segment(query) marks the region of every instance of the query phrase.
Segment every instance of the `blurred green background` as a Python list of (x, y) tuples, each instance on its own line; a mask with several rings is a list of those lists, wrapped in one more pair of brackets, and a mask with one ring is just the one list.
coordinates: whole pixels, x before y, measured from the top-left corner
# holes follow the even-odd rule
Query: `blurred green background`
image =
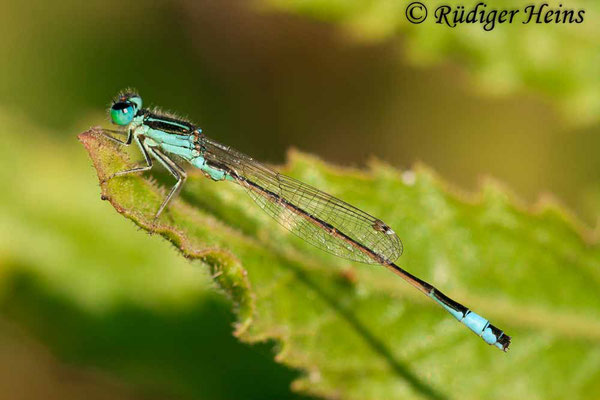
[(94, 125), (106, 125), (105, 110), (113, 96), (121, 89), (134, 86), (147, 102), (192, 118), (210, 136), (267, 162), (282, 163), (290, 146), (317, 155), (331, 163), (361, 167), (374, 157), (404, 169), (420, 160), (461, 189), (476, 191), (480, 177), (490, 175), (502, 181), (528, 205), (549, 194), (565, 204), (583, 225), (597, 227), (600, 210), (600, 96), (597, 85), (600, 74), (600, 36), (591, 11), (585, 26), (501, 27), (485, 36), (478, 27), (467, 27), (461, 32), (431, 25), (406, 26), (400, 2), (296, 2), (188, 1), (66, 1), (1, 2), (0, 20), (0, 118), (2, 122), (2, 180), (7, 183), (0, 199), (0, 347), (0, 393), (12, 393), (14, 398), (168, 398), (172, 396), (203, 399), (249, 398), (302, 398), (288, 389), (297, 372), (273, 362), (273, 342), (249, 347), (231, 337), (233, 317), (227, 300), (212, 289), (208, 274), (182, 259), (168, 244), (144, 234), (100, 200), (96, 176), (75, 135)]

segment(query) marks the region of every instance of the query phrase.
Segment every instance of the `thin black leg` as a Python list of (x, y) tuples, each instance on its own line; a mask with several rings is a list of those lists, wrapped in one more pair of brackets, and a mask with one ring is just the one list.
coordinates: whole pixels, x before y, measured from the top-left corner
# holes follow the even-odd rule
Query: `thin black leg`
[(177, 179), (176, 183), (168, 194), (159, 208), (155, 216), (156, 221), (164, 209), (173, 198), (177, 196), (183, 184), (187, 178), (187, 175), (184, 170), (171, 159), (163, 153), (157, 148), (151, 146), (150, 150), (155, 158)]
[[(103, 181), (105, 182), (117, 176), (121, 176), (133, 173), (137, 173), (147, 171), (151, 169), (153, 165), (152, 161), (148, 152), (147, 146), (144, 143), (145, 137), (141, 135), (134, 138), (139, 147), (143, 155), (147, 165), (146, 166), (138, 167), (114, 173)], [(131, 141), (132, 134), (127, 138), (127, 142), (122, 142), (119, 140), (114, 138), (112, 139), (123, 144), (124, 145), (129, 145)], [(111, 136), (105, 135), (107, 137)]]
[(107, 134), (106, 131), (113, 132), (121, 134), (123, 134), (124, 133), (118, 131), (108, 130), (103, 129), (100, 132), (102, 135), (112, 141), (117, 143), (121, 145), (129, 146), (132, 142), (133, 137), (133, 133), (131, 129), (130, 128), (127, 132), (127, 137), (125, 141), (123, 141), (112, 136)]

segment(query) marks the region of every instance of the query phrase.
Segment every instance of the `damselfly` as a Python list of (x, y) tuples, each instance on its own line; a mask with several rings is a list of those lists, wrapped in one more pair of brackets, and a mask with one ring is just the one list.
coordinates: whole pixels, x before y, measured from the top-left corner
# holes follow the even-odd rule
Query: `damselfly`
[(142, 99), (137, 93), (124, 92), (115, 99), (110, 109), (110, 115), (113, 123), (123, 127), (126, 137), (123, 141), (103, 132), (106, 137), (123, 145), (129, 145), (134, 141), (139, 147), (145, 159), (145, 165), (113, 174), (109, 179), (113, 177), (150, 170), (153, 165), (153, 159), (161, 163), (177, 180), (154, 216), (158, 218), (173, 197), (177, 195), (186, 179), (186, 172), (174, 161), (173, 156), (185, 160), (215, 181), (227, 180), (239, 184), (260, 207), (287, 229), (308, 242), (334, 255), (354, 261), (381, 265), (389, 269), (435, 301), (489, 344), (506, 351), (510, 344), (511, 338), (487, 320), (445, 295), (433, 286), (406, 271), (393, 262), (402, 254), (402, 245), (395, 232), (384, 222), (349, 204), (308, 185), (279, 173), (248, 156), (206, 137), (198, 127), (185, 120), (172, 117), (158, 111), (142, 108)]

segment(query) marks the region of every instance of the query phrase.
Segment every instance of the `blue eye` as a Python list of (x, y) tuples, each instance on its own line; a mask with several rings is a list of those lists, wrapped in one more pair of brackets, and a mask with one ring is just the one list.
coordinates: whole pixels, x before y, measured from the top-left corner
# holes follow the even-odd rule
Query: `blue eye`
[(127, 101), (125, 102), (117, 102), (112, 106), (110, 111), (112, 122), (118, 125), (128, 125), (133, 119), (135, 115), (135, 105)]

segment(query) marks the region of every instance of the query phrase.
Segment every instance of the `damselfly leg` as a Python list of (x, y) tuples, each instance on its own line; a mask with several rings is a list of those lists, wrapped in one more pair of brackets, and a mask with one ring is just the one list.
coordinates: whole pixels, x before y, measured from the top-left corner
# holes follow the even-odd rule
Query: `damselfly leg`
[(155, 222), (157, 220), (165, 208), (172, 199), (177, 196), (183, 184), (188, 177), (182, 167), (181, 167), (157, 148), (145, 145), (145, 136), (141, 135), (134, 136), (130, 130), (126, 133), (119, 131), (110, 131), (111, 133), (127, 134), (126, 140), (122, 141), (108, 134), (104, 131), (101, 131), (102, 135), (112, 141), (124, 146), (129, 146), (134, 139), (143, 154), (146, 165), (116, 172), (102, 181), (106, 182), (118, 176), (122, 176), (134, 173), (140, 173), (148, 171), (153, 168), (153, 162), (150, 154), (164, 166), (169, 172), (173, 176), (178, 180), (172, 188), (161, 204), (154, 218)]
[(187, 174), (185, 172), (182, 167), (181, 167), (157, 148), (153, 147), (150, 150), (155, 158), (177, 179), (177, 181), (163, 201), (156, 214), (154, 218), (156, 220), (160, 215), (164, 209), (173, 198), (177, 196), (182, 187), (183, 184), (187, 178)]

